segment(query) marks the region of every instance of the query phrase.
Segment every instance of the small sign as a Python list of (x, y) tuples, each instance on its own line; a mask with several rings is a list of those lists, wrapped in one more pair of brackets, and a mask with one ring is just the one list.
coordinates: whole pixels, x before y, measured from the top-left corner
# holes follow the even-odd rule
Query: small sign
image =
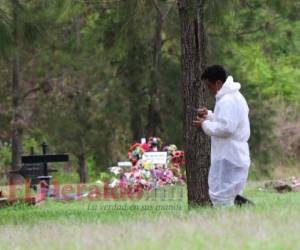
[(130, 162), (118, 162), (118, 167), (122, 167), (125, 168), (128, 167), (126, 168), (132, 167), (132, 163)]
[(154, 164), (166, 164), (167, 162), (167, 152), (145, 152), (143, 155), (142, 159), (145, 160), (150, 161)]
[(38, 176), (43, 175), (43, 164), (39, 163), (32, 163), (30, 164), (23, 164), (21, 170), (20, 168), (19, 172), (24, 178), (36, 178)]

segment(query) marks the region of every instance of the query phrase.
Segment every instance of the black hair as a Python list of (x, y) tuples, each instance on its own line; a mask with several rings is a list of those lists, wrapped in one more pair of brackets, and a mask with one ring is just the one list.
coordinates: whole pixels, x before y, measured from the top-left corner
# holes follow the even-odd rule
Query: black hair
[(221, 80), (224, 84), (225, 80), (226, 82), (227, 74), (225, 70), (222, 66), (218, 65), (214, 65), (207, 67), (203, 73), (200, 79), (207, 80), (211, 83), (218, 81), (216, 80)]

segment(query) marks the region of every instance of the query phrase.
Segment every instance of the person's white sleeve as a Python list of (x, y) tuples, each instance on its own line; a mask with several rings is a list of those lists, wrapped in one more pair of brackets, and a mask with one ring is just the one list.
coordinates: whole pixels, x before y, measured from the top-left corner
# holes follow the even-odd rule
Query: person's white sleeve
[(208, 120), (213, 121), (214, 119), (214, 113), (210, 110), (208, 110), (208, 114), (207, 118)]
[(202, 123), (202, 128), (205, 133), (206, 134), (210, 136), (222, 137), (224, 138), (229, 137), (236, 131), (238, 124), (239, 116), (238, 118), (237, 112), (237, 108), (234, 104), (234, 103), (229, 100), (228, 101), (224, 101), (220, 106), (220, 112), (218, 113), (218, 117), (216, 117), (212, 120), (208, 119)]

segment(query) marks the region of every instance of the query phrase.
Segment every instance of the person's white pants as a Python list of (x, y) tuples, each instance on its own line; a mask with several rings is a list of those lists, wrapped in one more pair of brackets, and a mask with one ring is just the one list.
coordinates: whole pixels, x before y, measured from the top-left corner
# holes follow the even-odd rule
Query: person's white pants
[(242, 192), (245, 186), (247, 179), (248, 175), (249, 167), (241, 167), (237, 166), (225, 159), (215, 162), (217, 163), (212, 164), (210, 168), (208, 181), (209, 187), (209, 195), (214, 207), (225, 206), (233, 206), (235, 197)]

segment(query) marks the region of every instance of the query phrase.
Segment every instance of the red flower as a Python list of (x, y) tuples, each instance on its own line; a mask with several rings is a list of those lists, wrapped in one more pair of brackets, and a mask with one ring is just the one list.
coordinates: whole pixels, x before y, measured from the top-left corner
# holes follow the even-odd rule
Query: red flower
[(180, 157), (181, 156), (181, 152), (180, 151), (176, 151), (175, 153), (175, 157)]
[(142, 149), (146, 152), (148, 152), (150, 150), (150, 146), (146, 143), (140, 145)]

